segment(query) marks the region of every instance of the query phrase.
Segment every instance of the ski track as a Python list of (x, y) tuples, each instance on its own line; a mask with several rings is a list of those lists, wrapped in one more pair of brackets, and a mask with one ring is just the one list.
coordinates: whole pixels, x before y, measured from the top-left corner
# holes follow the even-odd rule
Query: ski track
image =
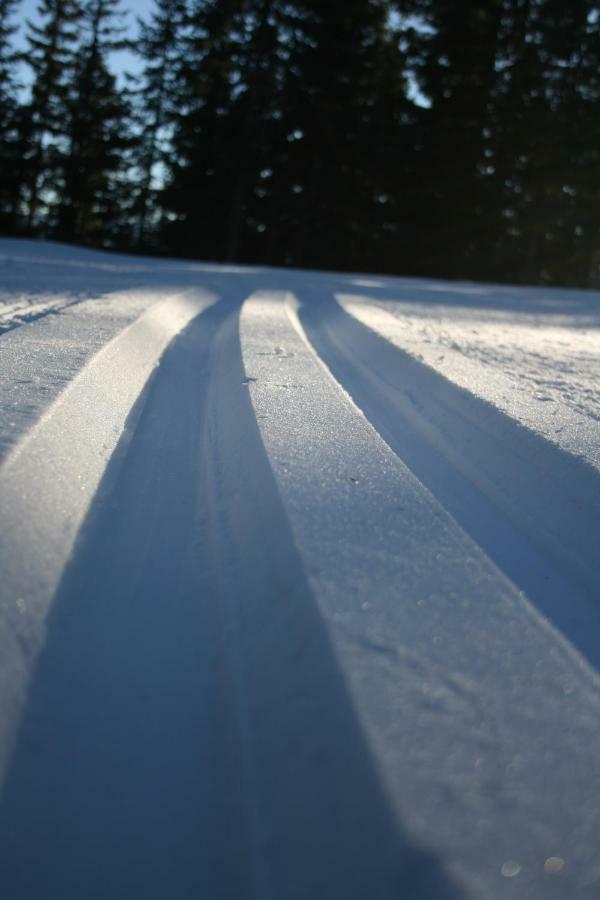
[[(597, 667), (600, 663), (600, 608), (594, 599), (600, 596), (600, 572), (597, 530), (589, 525), (600, 521), (600, 475), (584, 459), (570, 456), (488, 402), (466, 391), (463, 383), (449, 380), (380, 336), (387, 321), (353, 305), (349, 309), (360, 316), (347, 315), (332, 298), (311, 303), (309, 294), (301, 315), (320, 354), (388, 443), (487, 553)], [(376, 330), (363, 326), (363, 322), (371, 322)]]
[(596, 900), (600, 889), (600, 766), (599, 448), (596, 400), (598, 297), (592, 294), (137, 259), (24, 241), (1, 241), (0, 290), (9, 328), (0, 338), (0, 709), (0, 888), (14, 900), (124, 897), (247, 900)]

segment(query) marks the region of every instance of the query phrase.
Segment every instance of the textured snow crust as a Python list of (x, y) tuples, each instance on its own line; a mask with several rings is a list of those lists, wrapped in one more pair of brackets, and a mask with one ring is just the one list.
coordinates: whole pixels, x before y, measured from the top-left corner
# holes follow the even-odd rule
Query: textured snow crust
[(284, 900), (596, 900), (600, 892), (600, 423), (600, 296), (594, 293), (273, 270), (126, 257), (51, 244), (0, 240), (0, 646), (0, 889), (10, 897), (102, 900), (112, 897)]
[(482, 303), (478, 309), (454, 305), (450, 309), (432, 303), (426, 307), (400, 301), (372, 304), (347, 295), (338, 296), (344, 308), (397, 345), (456, 383), (475, 393), (570, 452), (583, 456), (599, 469), (598, 424), (600, 417), (600, 363), (598, 354), (600, 314), (592, 302), (585, 303), (585, 297), (575, 304), (566, 291), (564, 306), (550, 312), (541, 297), (538, 311), (501, 311)]

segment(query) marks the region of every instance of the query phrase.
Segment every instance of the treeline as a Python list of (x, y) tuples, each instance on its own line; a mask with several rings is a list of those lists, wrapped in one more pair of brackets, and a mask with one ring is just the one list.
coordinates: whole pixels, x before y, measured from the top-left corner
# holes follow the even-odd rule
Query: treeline
[[(124, 28), (121, 0), (40, 0), (37, 24), (26, 24), (26, 52), (14, 50), (19, 0), (0, 0), (0, 229), (4, 234), (39, 235), (97, 246), (217, 260), (527, 282), (596, 285), (600, 280), (600, 5), (589, 0), (223, 0), (157, 0), (149, 18), (137, 22), (135, 39)], [(127, 46), (139, 56), (138, 73), (120, 86), (109, 66), (112, 53)], [(24, 64), (29, 68), (28, 89), (17, 83)]]

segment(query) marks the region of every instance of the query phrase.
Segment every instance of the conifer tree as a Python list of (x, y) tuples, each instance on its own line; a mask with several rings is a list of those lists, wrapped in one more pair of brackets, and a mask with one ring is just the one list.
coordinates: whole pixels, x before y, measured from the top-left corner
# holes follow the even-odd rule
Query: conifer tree
[(18, 202), (18, 191), (15, 178), (18, 155), (17, 147), (19, 108), (17, 96), (18, 88), (15, 72), (18, 55), (13, 49), (12, 40), (17, 28), (14, 22), (14, 16), (19, 0), (0, 0), (0, 230), (14, 230), (16, 223), (16, 209)]
[(171, 233), (183, 241), (192, 232), (214, 258), (267, 260), (271, 262), (338, 265), (360, 252), (367, 260), (383, 223), (391, 172), (395, 163), (389, 147), (397, 145), (404, 97), (397, 47), (389, 39), (384, 0), (362, 0), (324, 4), (311, 0), (255, 0), (251, 2), (198, 3), (192, 17), (192, 37), (184, 77), (187, 93), (175, 135), (176, 157), (165, 197), (178, 218)]
[(592, 210), (598, 198), (599, 146), (599, 8), (595, 0), (493, 0), (459, 4), (445, 0), (397, 0), (395, 7), (408, 18), (405, 28), (419, 86), (430, 102), (420, 156), (418, 183), (422, 185), (417, 230), (422, 235), (421, 273), (505, 280), (586, 283), (599, 235)]
[(579, 0), (566, 4), (551, 0), (532, 0), (521, 4), (508, 0), (505, 5), (497, 85), (490, 99), (494, 114), (493, 167), (505, 226), (498, 244), (498, 257), (524, 282), (587, 283), (600, 233), (595, 211), (600, 195), (600, 34), (598, 26), (600, 11), (594, 2)]
[(177, 102), (179, 110), (175, 124), (173, 142), (174, 155), (170, 162), (166, 188), (162, 196), (170, 214), (165, 237), (174, 252), (214, 259), (225, 259), (229, 223), (231, 190), (244, 149), (240, 142), (240, 120), (233, 103), (236, 91), (242, 86), (241, 55), (246, 36), (247, 25), (245, 0), (196, 0), (190, 11), (189, 26), (180, 70)]
[[(159, 249), (198, 257), (337, 268), (375, 269), (416, 274), (537, 282), (583, 284), (600, 282), (600, 228), (596, 212), (600, 199), (600, 6), (593, 0), (363, 0), (158, 0), (149, 21), (140, 22), (137, 50), (145, 65), (126, 98), (109, 69), (109, 54), (124, 45), (117, 0), (39, 0), (40, 25), (28, 24), (28, 62), (33, 74), (30, 101), (19, 103), (11, 38), (16, 0), (0, 0), (0, 228), (14, 231), (20, 210), (30, 231), (43, 229), (68, 240)], [(136, 109), (132, 134), (128, 96)]]
[[(369, 258), (386, 195), (389, 171), (393, 164), (388, 151), (398, 141), (402, 96), (402, 71), (387, 65), (391, 48), (388, 40), (386, 4), (377, 0), (342, 0), (325, 4), (312, 0), (298, 0), (287, 7), (291, 40), (285, 101), (286, 149), (277, 190), (286, 196), (287, 219), (286, 258), (297, 265), (339, 267), (358, 266)], [(382, 83), (383, 72), (391, 79), (387, 86)]]
[(281, 5), (274, 0), (260, 0), (250, 6), (246, 29), (246, 38), (240, 49), (240, 72), (233, 99), (232, 118), (239, 123), (242, 152), (233, 168), (234, 172), (230, 202), (226, 257), (232, 262), (242, 256), (264, 259), (270, 193), (260, 172), (272, 172), (278, 139), (282, 133), (281, 93), (284, 73), (288, 60), (282, 48), (283, 42), (281, 31)]
[(186, 0), (155, 0), (155, 7), (148, 21), (138, 19), (138, 34), (134, 49), (144, 63), (143, 72), (134, 81), (133, 97), (137, 134), (134, 154), (136, 183), (135, 187), (134, 212), (136, 216), (136, 244), (141, 247), (152, 246), (151, 232), (157, 228), (159, 183), (157, 168), (161, 177), (167, 163), (174, 120), (177, 108), (177, 91), (183, 45), (183, 37), (186, 19)]
[(476, 0), (466, 3), (449, 0), (402, 0), (394, 5), (406, 18), (403, 28), (413, 66), (413, 76), (429, 107), (423, 115), (424, 126), (415, 173), (415, 183), (419, 185), (419, 207), (415, 211), (419, 239), (413, 251), (422, 274), (463, 276), (473, 273), (481, 257), (479, 246), (484, 231), (488, 240), (492, 238), (486, 177), (488, 171), (486, 138), (490, 128), (489, 98), (495, 82), (498, 38), (503, 0)]
[(19, 0), (0, 0), (0, 141), (4, 140), (5, 130), (13, 115), (16, 102), (16, 87), (15, 68), (19, 55), (13, 50), (12, 39), (18, 27), (14, 24), (14, 16)]
[(24, 164), (26, 168), (25, 187), (27, 210), (27, 227), (30, 231), (37, 223), (41, 192), (56, 191), (57, 141), (63, 130), (65, 118), (68, 86), (73, 73), (74, 49), (77, 39), (77, 28), (82, 12), (79, 0), (40, 0), (37, 11), (41, 21), (40, 26), (28, 21), (27, 41), (29, 48), (25, 58), (33, 73), (31, 96), (23, 121)]
[(124, 28), (121, 24), (120, 0), (89, 0), (82, 17), (83, 38), (76, 54), (67, 102), (66, 139), (61, 164), (63, 178), (58, 208), (57, 233), (62, 239), (100, 242), (111, 241), (111, 232), (118, 228), (121, 203), (118, 196), (122, 186), (121, 173), (124, 154), (130, 142), (125, 101), (118, 90), (115, 78), (108, 69), (107, 54), (125, 46)]

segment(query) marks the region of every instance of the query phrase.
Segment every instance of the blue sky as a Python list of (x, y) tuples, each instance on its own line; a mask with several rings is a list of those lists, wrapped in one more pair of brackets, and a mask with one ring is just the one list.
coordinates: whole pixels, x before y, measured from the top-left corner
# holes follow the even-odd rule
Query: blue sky
[[(153, 6), (153, 0), (122, 0), (121, 8), (128, 14), (125, 23), (133, 29), (136, 16), (145, 17), (151, 10)], [(124, 71), (135, 73), (140, 68), (140, 61), (131, 53), (125, 51), (114, 55), (111, 61), (112, 70), (121, 77)], [(25, 24), (27, 18), (36, 21), (37, 17), (36, 10), (38, 0), (22, 0), (22, 4), (18, 12), (17, 22), (22, 26), (18, 36), (18, 41), (21, 46), (25, 46), (24, 42)], [(414, 82), (410, 81), (408, 92), (411, 99), (421, 106), (428, 106), (429, 102), (420, 92)], [(27, 83), (28, 75), (28, 66), (22, 65), (22, 79)], [(410, 23), (418, 27), (423, 27), (422, 22), (410, 16)]]
[[(122, 0), (121, 7), (128, 15), (125, 23), (133, 28), (136, 16), (146, 16), (153, 6), (153, 0)], [(16, 21), (21, 27), (18, 37), (19, 44), (23, 47), (24, 41), (25, 23), (27, 19), (37, 20), (36, 8), (39, 0), (23, 0), (22, 4), (17, 13)], [(119, 75), (126, 69), (135, 72), (139, 66), (138, 60), (131, 53), (123, 52), (115, 55), (111, 61), (113, 71)], [(27, 67), (24, 65), (24, 77), (27, 78)]]

